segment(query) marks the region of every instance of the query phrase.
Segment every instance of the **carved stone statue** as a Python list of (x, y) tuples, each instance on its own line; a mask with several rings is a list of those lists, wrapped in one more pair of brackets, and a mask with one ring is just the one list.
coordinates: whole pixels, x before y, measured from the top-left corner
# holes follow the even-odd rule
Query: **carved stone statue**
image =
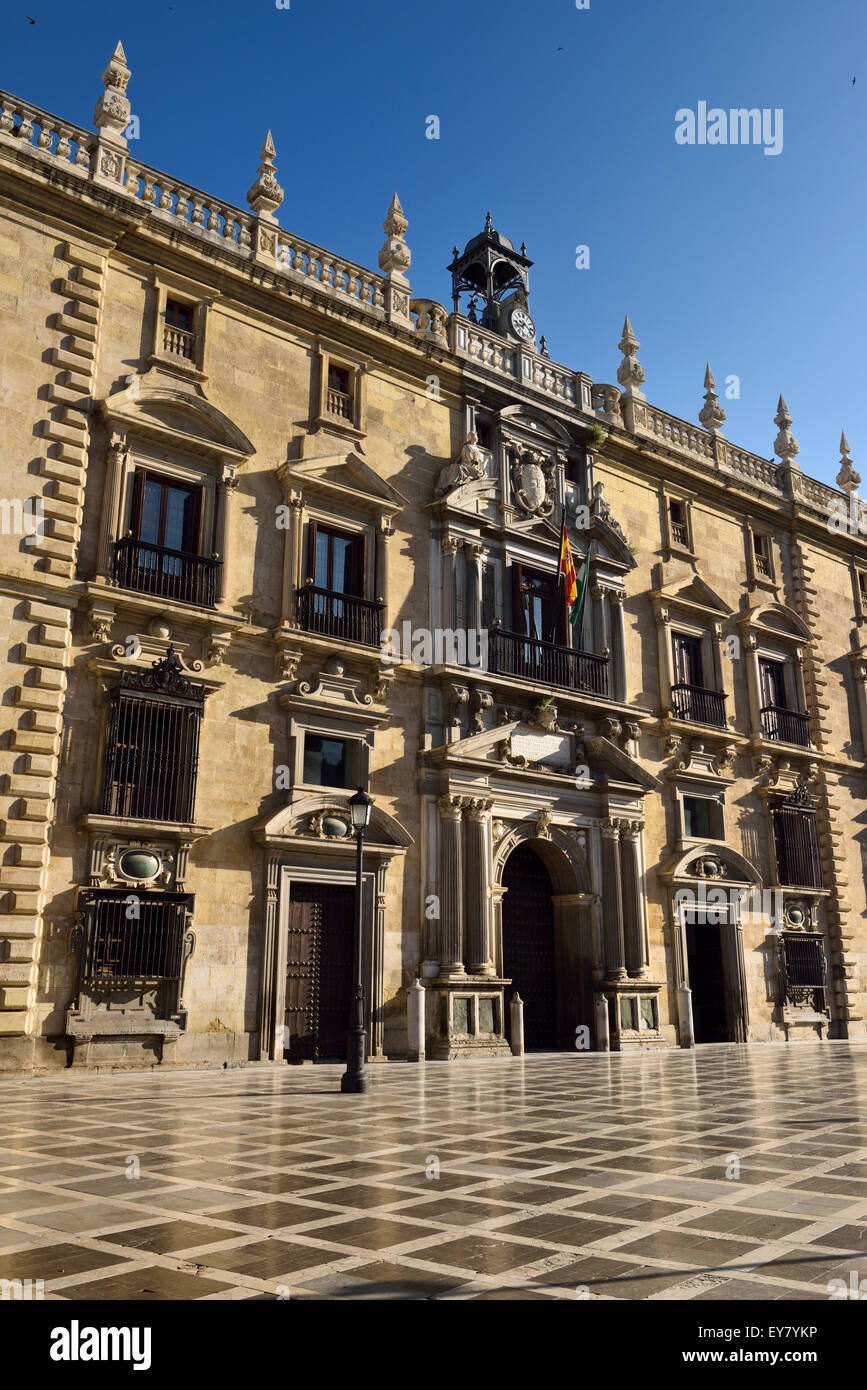
[(487, 458), (485, 451), (478, 445), (476, 433), (470, 430), (457, 458), (440, 472), (436, 487), (436, 495), (441, 496), (454, 488), (467, 482), (481, 479), (485, 473)]

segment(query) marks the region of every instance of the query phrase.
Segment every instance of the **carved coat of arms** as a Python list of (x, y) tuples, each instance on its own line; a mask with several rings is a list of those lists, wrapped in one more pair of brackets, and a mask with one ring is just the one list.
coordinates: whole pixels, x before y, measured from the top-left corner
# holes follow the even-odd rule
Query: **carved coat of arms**
[(514, 452), (512, 468), (512, 486), (515, 503), (527, 514), (542, 517), (550, 515), (554, 509), (553, 488), (553, 461), (540, 452), (526, 447), (519, 447)]

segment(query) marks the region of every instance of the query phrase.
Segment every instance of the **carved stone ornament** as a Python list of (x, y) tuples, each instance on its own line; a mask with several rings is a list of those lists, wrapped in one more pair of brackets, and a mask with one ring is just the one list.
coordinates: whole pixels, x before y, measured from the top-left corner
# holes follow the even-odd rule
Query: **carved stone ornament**
[[(127, 669), (123, 673), (121, 685), (126, 688), (155, 692), (161, 694), (169, 694), (203, 703), (205, 696), (205, 687), (200, 683), (189, 679), (173, 646), (169, 646), (164, 659), (153, 662), (150, 670)], [(119, 649), (124, 654), (124, 648)]]
[(716, 880), (728, 878), (727, 866), (719, 859), (713, 856), (706, 856), (692, 862), (690, 869), (700, 878)]
[(554, 463), (541, 452), (522, 446), (515, 449), (512, 466), (512, 487), (514, 500), (518, 507), (529, 515), (544, 517), (550, 516), (554, 508), (553, 488), (554, 484)]
[(476, 432), (470, 431), (467, 435), (458, 457), (440, 472), (435, 491), (438, 497), (465, 483), (478, 480), (485, 476), (488, 454), (478, 445)]
[(553, 814), (549, 808), (541, 808), (537, 814), (535, 820), (536, 838), (550, 839), (550, 828), (553, 818)]

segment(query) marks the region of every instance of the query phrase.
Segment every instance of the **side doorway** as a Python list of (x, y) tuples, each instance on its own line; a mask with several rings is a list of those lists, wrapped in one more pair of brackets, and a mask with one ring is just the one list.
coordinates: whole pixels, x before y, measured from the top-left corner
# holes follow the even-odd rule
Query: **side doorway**
[(720, 910), (690, 911), (685, 914), (683, 927), (689, 987), (691, 991), (694, 1039), (696, 1043), (744, 1042), (747, 1036), (746, 998), (740, 929), (736, 921)]
[(314, 1061), (345, 1061), (348, 1023), (352, 990), (354, 889), (343, 885), (295, 882), (288, 906), (288, 936), (286, 958), (286, 986), (284, 1028), (284, 1056), (289, 1062)]

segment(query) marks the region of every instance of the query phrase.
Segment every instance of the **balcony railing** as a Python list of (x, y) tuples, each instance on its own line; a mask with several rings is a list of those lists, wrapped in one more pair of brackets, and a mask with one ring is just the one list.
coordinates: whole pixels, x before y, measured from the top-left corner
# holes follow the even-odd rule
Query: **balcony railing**
[(180, 977), (186, 914), (193, 902), (187, 894), (141, 894), (134, 896), (121, 890), (92, 891), (85, 899), (86, 919), (81, 966), (81, 982), (92, 987), (115, 988), (124, 985), (177, 981)]
[(191, 361), (195, 361), (196, 336), (193, 331), (186, 330), (164, 323), (163, 342), (164, 351)]
[(683, 682), (672, 685), (672, 702), (674, 715), (677, 719), (709, 725), (720, 728), (726, 728), (725, 701), (727, 697), (724, 693)]
[(672, 537), (675, 543), (688, 549), (689, 541), (688, 527), (685, 523), (677, 521), (672, 521), (671, 527), (672, 533)]
[(488, 668), (494, 674), (518, 676), (544, 684), (587, 693), (603, 698), (609, 698), (608, 657), (589, 653), (496, 628), (488, 633)]
[(298, 621), (303, 629), (309, 632), (379, 648), (381, 635), (383, 604), (311, 585), (296, 590)]
[(352, 398), (349, 394), (330, 388), (327, 391), (326, 404), (328, 413), (352, 421)]
[(151, 595), (205, 607), (215, 607), (216, 581), (221, 562), (213, 558), (193, 555), (141, 541), (131, 537), (126, 537), (115, 543), (113, 573), (114, 580), (120, 587)]
[(809, 716), (780, 706), (770, 705), (761, 709), (762, 730), (765, 737), (771, 740), (808, 748), (811, 746), (809, 722)]

